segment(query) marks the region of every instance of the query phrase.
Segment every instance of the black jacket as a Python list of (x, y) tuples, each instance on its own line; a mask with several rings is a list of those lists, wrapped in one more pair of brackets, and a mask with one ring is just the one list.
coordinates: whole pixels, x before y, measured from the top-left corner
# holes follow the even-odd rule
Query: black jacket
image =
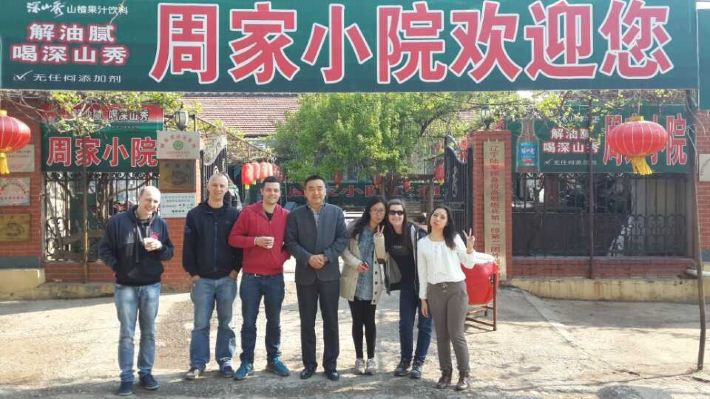
[(150, 252), (146, 251), (141, 240), (142, 233), (139, 233), (139, 223), (135, 215), (136, 205), (126, 211), (112, 216), (107, 224), (104, 236), (99, 245), (99, 258), (114, 270), (117, 284), (134, 286), (154, 284), (160, 281), (163, 270), (162, 262), (171, 259), (174, 253), (174, 248), (168, 234), (168, 229), (164, 220), (154, 214), (149, 221), (147, 236), (160, 240), (163, 248)]
[[(417, 249), (418, 241), (426, 236), (427, 232), (423, 229), (417, 226), (412, 223), (408, 223), (406, 230), (409, 236), (412, 250), (413, 248), (414, 270), (414, 274), (413, 278), (414, 286), (414, 290), (418, 296), (419, 286), (419, 280), (417, 262)], [(400, 290), (402, 285), (401, 276), (402, 271), (393, 257), (388, 254), (385, 265), (385, 284), (388, 293), (395, 290)], [(385, 231), (385, 239), (391, 238), (394, 233), (391, 227), (388, 226)], [(386, 245), (388, 253), (391, 243), (386, 242)]]
[(239, 210), (226, 204), (220, 208), (211, 208), (206, 201), (188, 212), (184, 229), (183, 254), (183, 268), (192, 276), (197, 275), (201, 277), (215, 279), (227, 276), (233, 270), (240, 271), (242, 262), (242, 250), (228, 246), (228, 238), (232, 228), (239, 215)]

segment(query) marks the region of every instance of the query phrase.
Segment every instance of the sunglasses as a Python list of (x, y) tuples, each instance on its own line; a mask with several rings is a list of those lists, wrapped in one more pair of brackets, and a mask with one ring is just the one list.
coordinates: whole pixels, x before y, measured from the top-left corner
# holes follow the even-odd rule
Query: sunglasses
[(402, 210), (391, 210), (387, 213), (390, 215), (395, 215), (402, 216), (404, 215), (404, 211)]

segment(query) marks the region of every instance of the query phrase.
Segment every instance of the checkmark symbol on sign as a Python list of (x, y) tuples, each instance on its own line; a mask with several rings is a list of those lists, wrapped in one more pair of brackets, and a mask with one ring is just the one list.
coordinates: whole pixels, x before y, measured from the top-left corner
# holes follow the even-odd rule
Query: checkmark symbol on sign
[(14, 76), (14, 80), (18, 81), (22, 81), (26, 80), (26, 76), (33, 71), (31, 70), (21, 74), (15, 74)]

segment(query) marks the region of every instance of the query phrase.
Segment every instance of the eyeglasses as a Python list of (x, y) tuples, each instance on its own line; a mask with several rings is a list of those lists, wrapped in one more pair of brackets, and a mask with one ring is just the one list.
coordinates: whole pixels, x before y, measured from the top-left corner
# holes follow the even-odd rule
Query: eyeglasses
[(385, 210), (383, 209), (371, 209), (370, 212), (373, 213), (377, 214), (381, 214), (385, 213)]
[(388, 213), (388, 214), (393, 216), (395, 215), (402, 216), (404, 215), (404, 211), (402, 210), (390, 210)]

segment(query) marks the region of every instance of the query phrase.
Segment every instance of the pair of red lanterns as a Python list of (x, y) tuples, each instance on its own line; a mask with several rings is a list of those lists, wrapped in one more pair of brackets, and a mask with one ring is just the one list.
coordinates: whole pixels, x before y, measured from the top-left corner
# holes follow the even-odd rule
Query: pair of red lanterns
[(242, 167), (241, 178), (242, 184), (247, 190), (252, 185), (258, 181), (262, 181), (268, 177), (271, 176), (281, 177), (281, 171), (278, 166), (270, 162), (263, 161), (261, 162), (252, 162), (244, 163)]
[(15, 118), (8, 116), (6, 110), (0, 110), (0, 175), (6, 175), (10, 173), (7, 156), (6, 154), (19, 150), (29, 143), (31, 137), (30, 128), (23, 122)]

